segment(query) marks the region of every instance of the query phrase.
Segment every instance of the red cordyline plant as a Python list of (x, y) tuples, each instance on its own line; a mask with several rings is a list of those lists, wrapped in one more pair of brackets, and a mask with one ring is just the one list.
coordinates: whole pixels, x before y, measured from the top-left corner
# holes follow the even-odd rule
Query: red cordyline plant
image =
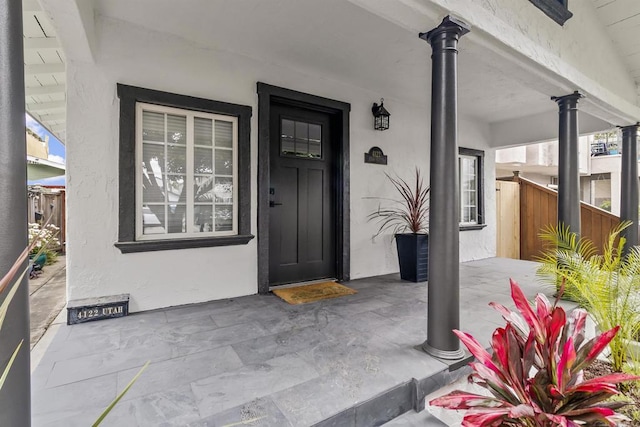
[(538, 294), (535, 299), (535, 308), (531, 306), (517, 283), (511, 280), (511, 292), (514, 303), (520, 314), (516, 313), (497, 303), (490, 303), (507, 320), (507, 325), (494, 331), (491, 344), (492, 356), (470, 335), (454, 329), (454, 332), (475, 357), (476, 361), (470, 364), (474, 371), (468, 380), (485, 388), (494, 396), (486, 396), (460, 391), (455, 391), (431, 401), (431, 405), (452, 409), (467, 409), (462, 426), (533, 426), (537, 427), (558, 426), (568, 427), (581, 426), (614, 426), (625, 417), (614, 411), (627, 403), (606, 401), (610, 397), (619, 393), (615, 384), (640, 379), (629, 374), (615, 373), (584, 381), (583, 372), (607, 346), (618, 331), (618, 326), (586, 342), (584, 332), (587, 313), (583, 310), (574, 310), (568, 320), (564, 310), (556, 302), (552, 306), (544, 295)]

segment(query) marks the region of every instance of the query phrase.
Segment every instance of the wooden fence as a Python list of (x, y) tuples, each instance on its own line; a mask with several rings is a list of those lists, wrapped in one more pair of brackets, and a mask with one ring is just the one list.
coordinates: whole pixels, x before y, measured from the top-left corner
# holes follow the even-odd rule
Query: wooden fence
[(28, 223), (34, 223), (38, 222), (43, 223), (50, 218), (50, 223), (60, 228), (58, 239), (60, 242), (60, 247), (51, 249), (56, 249), (61, 251), (65, 251), (66, 221), (66, 194), (64, 189), (57, 189), (54, 191), (38, 187), (30, 187), (28, 193)]
[[(557, 225), (557, 192), (546, 187), (520, 177), (513, 179), (520, 184), (520, 259), (527, 260), (534, 260), (545, 247), (539, 237), (540, 231), (548, 225)], [(590, 239), (599, 250), (601, 250), (611, 229), (620, 223), (619, 217), (594, 206), (581, 202), (581, 236)]]

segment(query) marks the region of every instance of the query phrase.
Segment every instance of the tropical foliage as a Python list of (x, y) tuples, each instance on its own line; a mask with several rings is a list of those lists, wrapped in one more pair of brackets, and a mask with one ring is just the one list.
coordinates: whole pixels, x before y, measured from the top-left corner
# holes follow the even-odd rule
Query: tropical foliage
[(584, 238), (579, 239), (576, 234), (571, 232), (564, 226), (546, 228), (540, 237), (548, 242), (550, 247), (538, 260), (542, 263), (537, 273), (550, 283), (566, 282), (566, 295), (586, 309), (601, 330), (606, 330), (620, 324), (620, 330), (610, 344), (612, 368), (616, 371), (621, 372), (627, 356), (627, 348), (632, 340), (637, 340), (640, 329), (640, 247), (632, 247), (624, 251), (626, 240), (620, 233), (630, 225), (626, 222), (619, 225), (611, 231), (603, 248), (603, 255), (598, 255), (592, 242)]
[(392, 202), (391, 206), (385, 207), (379, 206), (376, 211), (368, 215), (368, 220), (378, 221), (379, 227), (376, 236), (390, 230), (392, 234), (407, 233), (428, 233), (429, 207), (429, 187), (425, 186), (419, 170), (416, 167), (415, 174), (415, 181), (413, 185), (406, 181), (398, 177), (394, 177), (385, 173), (386, 176), (400, 195), (400, 199), (381, 199)]
[(489, 354), (478, 341), (468, 334), (455, 330), (456, 334), (478, 361), (470, 363), (474, 371), (468, 379), (491, 392), (491, 396), (459, 391), (455, 391), (431, 401), (431, 405), (452, 409), (467, 409), (462, 426), (533, 426), (537, 427), (556, 426), (603, 425), (613, 426), (623, 417), (614, 411), (627, 403), (608, 401), (611, 396), (619, 394), (616, 385), (622, 382), (640, 379), (630, 374), (616, 373), (584, 381), (583, 372), (606, 347), (619, 330), (617, 326), (586, 342), (584, 332), (587, 313), (580, 309), (574, 310), (569, 319), (557, 301), (552, 306), (544, 295), (537, 294), (533, 308), (517, 284), (511, 280), (512, 298), (519, 313), (514, 312), (497, 303), (490, 304), (501, 314), (507, 323), (505, 327), (494, 330), (491, 344), (493, 355)]

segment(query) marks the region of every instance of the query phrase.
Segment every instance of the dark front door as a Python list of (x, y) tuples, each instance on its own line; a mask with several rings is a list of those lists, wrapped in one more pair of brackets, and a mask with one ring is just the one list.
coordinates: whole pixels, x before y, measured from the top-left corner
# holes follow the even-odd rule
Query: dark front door
[(331, 115), (323, 113), (290, 106), (272, 105), (270, 116), (270, 174), (269, 241), (269, 276), (270, 286), (326, 278), (336, 278), (335, 235), (335, 199), (332, 189), (334, 185), (334, 158), (332, 146)]

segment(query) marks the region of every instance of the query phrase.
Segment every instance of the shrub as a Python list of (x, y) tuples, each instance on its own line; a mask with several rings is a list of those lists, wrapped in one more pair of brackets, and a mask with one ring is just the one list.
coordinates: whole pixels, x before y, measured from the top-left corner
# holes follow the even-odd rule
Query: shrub
[(611, 231), (603, 248), (603, 255), (598, 255), (592, 242), (584, 238), (580, 239), (564, 227), (547, 227), (540, 236), (552, 246), (538, 259), (542, 263), (537, 274), (553, 283), (566, 282), (567, 295), (586, 309), (601, 330), (606, 330), (620, 324), (620, 330), (610, 343), (612, 367), (616, 371), (621, 372), (626, 359), (627, 349), (631, 340), (636, 340), (640, 327), (640, 247), (631, 247), (625, 255), (624, 250), (626, 240), (620, 233), (631, 224), (625, 221)]
[(584, 335), (586, 312), (580, 309), (574, 310), (569, 320), (564, 310), (555, 303), (551, 305), (545, 296), (539, 293), (535, 300), (535, 311), (529, 303), (516, 283), (511, 281), (512, 298), (520, 314), (513, 312), (499, 304), (491, 303), (507, 322), (506, 327), (496, 329), (493, 334), (491, 346), (493, 350), (492, 356), (470, 335), (454, 330), (456, 334), (478, 361), (470, 364), (474, 371), (468, 379), (488, 390), (492, 396), (456, 391), (431, 401), (431, 405), (452, 409), (467, 409), (462, 426), (570, 426), (603, 424), (613, 426), (616, 421), (625, 418), (614, 411), (627, 403), (623, 402), (604, 401), (619, 393), (615, 384), (640, 378), (629, 374), (617, 373), (583, 381), (583, 370), (601, 353), (618, 331), (616, 327), (586, 342)]
[(29, 223), (28, 227), (29, 243), (32, 248), (29, 253), (30, 256), (34, 256), (38, 253), (45, 253), (47, 260), (47, 264), (52, 264), (56, 259), (58, 255), (54, 248), (59, 247), (60, 243), (58, 236), (60, 228), (52, 224), (47, 224), (43, 227), (38, 223)]

